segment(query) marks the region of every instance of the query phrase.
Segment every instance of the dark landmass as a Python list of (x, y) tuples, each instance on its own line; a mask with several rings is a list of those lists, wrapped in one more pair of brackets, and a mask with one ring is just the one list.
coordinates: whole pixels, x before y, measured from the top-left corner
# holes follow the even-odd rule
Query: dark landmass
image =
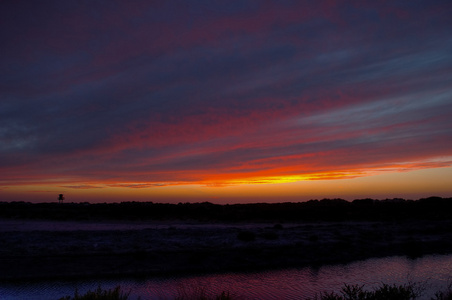
[(400, 255), (415, 257), (427, 254), (452, 254), (452, 198), (431, 197), (414, 201), (401, 199), (381, 200), (366, 199), (349, 202), (339, 199), (328, 199), (298, 203), (222, 205), (207, 203), (166, 204), (133, 202), (110, 204), (64, 203), (47, 203), (35, 204), (20, 202), (0, 203), (0, 280), (21, 280), (59, 278), (77, 278), (115, 276), (138, 276), (208, 272), (239, 271), (307, 266), (346, 262), (373, 257)]
[(0, 202), (0, 218), (42, 219), (50, 220), (191, 220), (212, 222), (230, 222), (279, 221), (283, 222), (296, 221), (310, 222), (323, 221), (379, 221), (452, 219), (452, 198), (429, 197), (417, 200), (391, 199), (382, 200), (364, 199), (358, 199), (350, 202), (342, 199), (334, 199), (312, 200), (305, 202), (265, 203), (225, 205), (209, 203), (211, 202), (170, 204), (147, 202), (130, 202), (93, 204), (87, 203), (41, 203), (35, 204), (27, 202)]

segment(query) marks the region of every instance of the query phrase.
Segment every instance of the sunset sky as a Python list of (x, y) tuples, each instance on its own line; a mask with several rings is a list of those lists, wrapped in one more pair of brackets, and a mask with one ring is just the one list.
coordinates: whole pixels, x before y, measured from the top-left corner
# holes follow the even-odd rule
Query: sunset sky
[(380, 199), (399, 197), (414, 199), (430, 196), (452, 197), (452, 1), (244, 1), (197, 0), (189, 1), (23, 1), (7, 0), (0, 2), (0, 201), (53, 202), (61, 192), (65, 194), (67, 202), (152, 201), (157, 202), (209, 202), (217, 203), (296, 201), (337, 197), (349, 200), (370, 197)]

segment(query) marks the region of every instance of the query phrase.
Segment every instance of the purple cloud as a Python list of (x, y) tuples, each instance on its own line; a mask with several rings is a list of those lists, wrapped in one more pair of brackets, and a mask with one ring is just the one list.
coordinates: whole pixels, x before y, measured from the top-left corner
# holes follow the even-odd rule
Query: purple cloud
[(450, 37), (452, 5), (447, 1), (412, 2), (398, 1), (388, 3), (333, 1), (275, 3), (246, 1), (222, 3), (199, 1), (150, 4), (146, 1), (126, 2), (99, 1), (26, 3), (5, 0), (0, 6), (1, 67), (0, 84), (0, 181), (6, 185), (44, 180), (67, 182), (64, 186), (79, 187), (103, 184), (114, 186), (145, 187), (175, 184), (181, 182), (198, 183), (223, 174), (272, 174), (276, 176), (366, 169), (407, 162), (428, 165), (431, 161), (443, 158), (445, 166), (449, 163), (452, 131), (448, 121), (452, 113), (452, 41)]

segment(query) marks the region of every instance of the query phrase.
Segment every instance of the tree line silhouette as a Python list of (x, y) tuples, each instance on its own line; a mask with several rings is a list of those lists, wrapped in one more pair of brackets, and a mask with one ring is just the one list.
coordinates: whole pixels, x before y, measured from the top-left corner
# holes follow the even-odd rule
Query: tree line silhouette
[(417, 200), (407, 200), (398, 198), (382, 200), (366, 199), (357, 199), (353, 201), (348, 201), (341, 199), (334, 199), (312, 200), (304, 202), (265, 203), (243, 204), (214, 204), (209, 202), (195, 203), (182, 203), (176, 204), (145, 202), (97, 203), (66, 203), (62, 205), (54, 203), (0, 202), (0, 218), (14, 218), (62, 220), (183, 220), (239, 222), (244, 221), (270, 221), (274, 222), (323, 221), (379, 221), (452, 219), (452, 198), (430, 197)]

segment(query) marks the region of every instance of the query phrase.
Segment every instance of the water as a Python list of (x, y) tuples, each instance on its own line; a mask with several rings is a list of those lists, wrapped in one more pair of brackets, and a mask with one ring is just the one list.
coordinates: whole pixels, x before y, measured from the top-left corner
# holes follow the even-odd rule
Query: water
[(339, 291), (344, 284), (363, 284), (369, 289), (379, 286), (382, 282), (390, 284), (405, 284), (409, 282), (422, 282), (425, 289), (423, 295), (420, 299), (430, 299), (436, 291), (445, 289), (452, 278), (452, 255), (437, 255), (424, 257), (413, 260), (403, 257), (391, 257), (365, 260), (342, 265), (334, 265), (315, 268), (305, 268), (246, 273), (233, 273), (215, 274), (184, 277), (147, 278), (139, 280), (135, 279), (87, 281), (55, 281), (20, 283), (22, 284), (0, 283), (0, 299), (5, 300), (27, 299), (44, 300), (55, 300), (68, 295), (73, 295), (76, 288), (82, 294), (88, 290), (93, 290), (100, 286), (106, 290), (120, 285), (125, 291), (132, 290), (129, 299), (133, 300), (139, 297), (143, 300), (172, 299), (180, 293), (190, 294), (197, 290), (202, 289), (208, 294), (218, 294), (224, 291), (228, 291), (245, 299), (304, 299), (322, 291)]

